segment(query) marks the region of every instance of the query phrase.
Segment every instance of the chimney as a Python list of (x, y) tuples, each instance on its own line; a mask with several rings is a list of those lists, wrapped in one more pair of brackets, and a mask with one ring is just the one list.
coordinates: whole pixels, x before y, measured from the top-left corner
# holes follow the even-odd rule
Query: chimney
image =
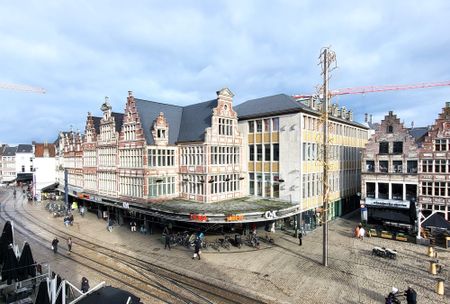
[(412, 121), (411, 123), (411, 127), (413, 130), (414, 126), (414, 121)]
[(365, 118), (364, 120), (367, 124), (368, 120), (368, 113), (365, 113)]
[(369, 123), (372, 123), (372, 115), (371, 113), (369, 117), (371, 117), (369, 119)]

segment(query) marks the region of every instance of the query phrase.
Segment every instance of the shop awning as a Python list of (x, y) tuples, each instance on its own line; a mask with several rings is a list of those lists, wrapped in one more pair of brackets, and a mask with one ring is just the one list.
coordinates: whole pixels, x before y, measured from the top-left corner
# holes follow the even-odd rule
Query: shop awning
[(41, 191), (42, 192), (54, 192), (58, 186), (59, 184), (60, 183), (56, 182), (54, 183), (42, 188)]
[(16, 182), (32, 182), (33, 180), (33, 173), (18, 173), (16, 178)]
[(445, 220), (445, 218), (437, 212), (435, 212), (423, 221), (421, 224), (422, 227), (434, 227), (439, 228), (450, 229), (450, 222)]

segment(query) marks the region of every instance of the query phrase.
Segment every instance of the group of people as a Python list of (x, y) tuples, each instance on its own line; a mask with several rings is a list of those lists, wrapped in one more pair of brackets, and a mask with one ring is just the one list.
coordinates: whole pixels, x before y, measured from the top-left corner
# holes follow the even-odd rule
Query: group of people
[(70, 225), (72, 226), (74, 221), (74, 217), (72, 213), (67, 214), (64, 218), (64, 224), (66, 227)]
[[(55, 237), (52, 241), (51, 246), (52, 249), (55, 254), (57, 253), (59, 241), (58, 238)], [(72, 248), (72, 240), (70, 236), (67, 240), (67, 246), (69, 253), (71, 252)]]
[(359, 224), (354, 230), (354, 236), (359, 239), (364, 240), (365, 234), (366, 232), (363, 226), (361, 225), (363, 224)]
[[(401, 295), (398, 289), (394, 287), (393, 286), (392, 290), (385, 299), (385, 304), (395, 304), (400, 303), (400, 301), (397, 297)], [(417, 295), (416, 291), (411, 287), (413, 286), (408, 286), (408, 289), (402, 294), (406, 297), (407, 303), (408, 304), (416, 304), (417, 302)]]

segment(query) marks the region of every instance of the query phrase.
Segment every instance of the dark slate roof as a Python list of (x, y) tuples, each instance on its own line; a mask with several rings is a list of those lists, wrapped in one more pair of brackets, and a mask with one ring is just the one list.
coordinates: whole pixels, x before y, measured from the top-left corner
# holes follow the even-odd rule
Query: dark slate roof
[[(92, 116), (93, 121), (95, 130), (97, 135), (98, 134), (100, 133), (100, 122), (102, 118), (100, 117)], [(117, 130), (117, 127), (116, 128)]]
[(17, 147), (6, 147), (6, 149), (4, 151), (3, 156), (15, 156), (17, 149)]
[(217, 107), (217, 99), (212, 100), (184, 107), (183, 109), (180, 130), (177, 142), (204, 141), (205, 129), (211, 126), (211, 119), (214, 107)]
[(449, 229), (450, 231), (450, 222), (445, 220), (445, 218), (437, 212), (431, 215), (421, 223), (421, 226), (424, 227), (433, 227)]
[(116, 132), (120, 132), (122, 127), (124, 114), (123, 113), (111, 112), (111, 115), (114, 117), (115, 121), (115, 128)]
[(239, 119), (247, 119), (289, 113), (294, 113), (306, 108), (307, 107), (290, 96), (285, 94), (279, 94), (277, 95), (270, 96), (249, 100), (244, 102), (234, 107), (234, 109), (237, 113)]
[(416, 127), (414, 128), (409, 128), (407, 129), (410, 135), (414, 138), (416, 142), (420, 142), (423, 141), (427, 134), (429, 129), (428, 127)]
[[(300, 102), (295, 100), (293, 97), (285, 94), (279, 94), (277, 95), (269, 96), (246, 101), (234, 107), (234, 109), (238, 115), (238, 119), (241, 120), (285, 114), (301, 112), (308, 112), (317, 115), (321, 115), (320, 111), (314, 110)], [(368, 129), (368, 126), (352, 121), (329, 115), (330, 120), (337, 121), (356, 126), (360, 128)]]
[(181, 120), (182, 116), (183, 108), (179, 106), (166, 104), (140, 99), (135, 99), (136, 107), (140, 117), (140, 121), (142, 126), (147, 143), (151, 145), (154, 144), (153, 137), (151, 131), (153, 124), (155, 120), (162, 111), (166, 120), (169, 126), (169, 144), (173, 144), (177, 141), (180, 128)]
[(33, 146), (29, 144), (19, 144), (17, 148), (16, 154), (17, 153), (33, 153)]

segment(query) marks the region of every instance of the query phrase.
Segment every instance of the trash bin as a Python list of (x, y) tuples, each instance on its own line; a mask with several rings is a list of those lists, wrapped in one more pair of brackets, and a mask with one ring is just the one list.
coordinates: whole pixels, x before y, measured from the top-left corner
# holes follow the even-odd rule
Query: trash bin
[(242, 242), (241, 235), (239, 234), (235, 234), (235, 246), (239, 247), (240, 249)]

